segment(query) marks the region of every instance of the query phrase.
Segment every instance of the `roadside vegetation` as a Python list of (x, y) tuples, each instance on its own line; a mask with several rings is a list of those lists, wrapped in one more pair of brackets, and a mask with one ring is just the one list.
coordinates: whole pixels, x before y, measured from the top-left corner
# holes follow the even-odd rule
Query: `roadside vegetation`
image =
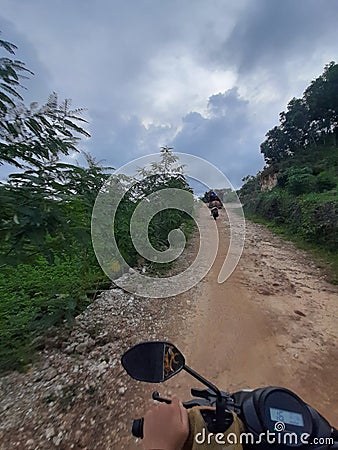
[[(0, 182), (0, 206), (1, 210), (0, 231), (0, 292), (0, 373), (14, 369), (23, 370), (33, 361), (35, 350), (44, 348), (44, 336), (50, 335), (60, 325), (71, 327), (74, 319), (97, 295), (101, 290), (109, 287), (111, 283), (98, 265), (91, 242), (91, 213), (97, 195), (106, 181), (112, 175), (113, 168), (103, 166), (88, 153), (83, 152), (86, 162), (84, 166), (66, 163), (61, 160), (79, 150), (80, 139), (91, 137), (84, 128), (86, 121), (83, 117), (84, 109), (72, 109), (70, 100), (59, 101), (57, 93), (51, 94), (46, 104), (41, 106), (36, 103), (25, 105), (22, 95), (22, 81), (33, 74), (22, 62), (12, 59), (16, 49), (15, 45), (0, 39), (0, 49), (4, 54), (0, 59), (0, 163), (10, 171), (6, 181)], [(169, 175), (164, 175), (162, 170), (176, 167), (176, 157), (169, 152), (163, 152), (161, 161), (153, 165), (152, 170), (143, 170), (144, 180), (138, 183), (138, 194), (127, 192), (120, 205), (115, 228), (116, 238), (121, 251), (130, 265), (136, 267), (140, 262), (129, 235), (129, 218), (143, 196), (165, 187), (175, 187), (190, 190), (180, 167)], [(149, 239), (157, 249), (168, 248), (167, 236), (171, 229), (181, 227), (188, 237), (192, 227), (192, 221), (186, 214), (171, 210), (158, 213), (150, 223)]]
[(280, 124), (266, 133), (266, 139), (260, 146), (266, 162), (266, 167), (255, 176), (249, 176), (243, 179), (244, 183), (239, 193), (247, 217), (267, 224), (275, 230), (298, 243), (298, 245), (313, 252), (330, 263), (332, 281), (338, 283), (338, 199), (337, 195), (338, 175), (338, 64), (332, 62), (325, 67), (323, 74), (314, 80), (299, 99), (293, 98), (287, 106), (287, 111), (280, 114)]

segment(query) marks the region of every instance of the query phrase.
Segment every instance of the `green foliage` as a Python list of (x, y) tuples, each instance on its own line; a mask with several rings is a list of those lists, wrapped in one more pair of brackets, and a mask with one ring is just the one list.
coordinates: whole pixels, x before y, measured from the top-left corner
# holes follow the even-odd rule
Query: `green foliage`
[[(337, 142), (338, 132), (338, 64), (331, 62), (325, 67), (322, 75), (315, 79), (305, 91), (301, 99), (294, 98), (287, 104), (287, 111), (280, 114), (280, 124), (267, 132), (266, 139), (261, 145), (261, 150), (268, 165), (264, 170), (255, 177), (248, 177), (239, 192), (246, 214), (266, 221), (299, 241), (316, 248), (334, 262), (334, 267), (338, 269), (338, 201), (337, 196), (338, 174)], [(269, 174), (277, 173), (277, 186), (270, 191), (261, 192), (261, 179)], [(338, 272), (334, 275), (338, 281)]]
[(318, 174), (316, 179), (317, 189), (318, 192), (322, 192), (329, 191), (333, 189), (337, 186), (337, 181), (334, 175), (328, 171), (323, 171)]
[(52, 266), (42, 257), (37, 258), (35, 265), (21, 264), (16, 267), (7, 266), (0, 271), (0, 279), (1, 298), (0, 307), (0, 327), (1, 331), (0, 358), (0, 372), (12, 369), (19, 369), (33, 360), (34, 338), (44, 333), (51, 327), (66, 323), (71, 325), (74, 316), (82, 311), (89, 303), (95, 292), (105, 281), (100, 269), (93, 260), (90, 267), (80, 258), (74, 256), (62, 260), (58, 259)]
[(117, 245), (122, 256), (125, 261), (131, 266), (137, 265), (138, 259), (138, 255), (133, 245), (130, 233), (130, 222), (135, 209), (138, 204), (129, 200), (128, 198), (124, 198), (120, 203), (116, 213), (116, 219), (114, 225), (114, 233)]
[[(47, 161), (58, 157), (60, 153), (67, 155), (71, 151), (77, 151), (76, 144), (79, 139), (77, 135), (90, 136), (78, 123), (86, 122), (81, 116), (83, 109), (70, 109), (71, 102), (68, 98), (59, 104), (57, 93), (51, 94), (46, 104), (40, 107), (35, 101), (28, 107), (22, 101), (22, 97), (17, 90), (22, 87), (20, 80), (26, 78), (25, 74), (34, 75), (22, 62), (5, 57), (0, 57), (0, 164), (7, 163), (22, 168), (26, 165), (40, 167)], [(11, 54), (15, 54), (16, 46), (6, 41), (0, 40), (0, 48)]]
[(285, 171), (287, 178), (285, 185), (290, 194), (297, 196), (303, 194), (309, 193), (314, 191), (316, 186), (316, 181), (315, 177), (312, 173), (311, 169), (307, 167), (301, 168), (293, 167)]
[(0, 224), (2, 246), (0, 283), (2, 294), (0, 304), (0, 321), (2, 333), (2, 345), (0, 349), (0, 371), (22, 367), (32, 360), (35, 336), (46, 332), (51, 327), (66, 322), (70, 324), (74, 316), (80, 312), (88, 303), (97, 289), (106, 279), (96, 261), (91, 244), (90, 226), (91, 212), (95, 197), (106, 178), (103, 168), (99, 166), (84, 168), (58, 163), (51, 163), (42, 169), (28, 170), (20, 174), (13, 174), (8, 182), (0, 187), (0, 202), (3, 213)]
[[(333, 147), (320, 146), (307, 149), (301, 149), (298, 153), (278, 164), (278, 182), (276, 187), (269, 191), (261, 192), (260, 183), (261, 174), (247, 178), (239, 193), (246, 215), (257, 220), (262, 220), (272, 225), (274, 230), (282, 231), (289, 237), (297, 241), (298, 245), (303, 245), (317, 252), (331, 262), (333, 271), (332, 280), (338, 280), (338, 261), (336, 257), (338, 249), (338, 201), (337, 194), (338, 172), (338, 161), (336, 155), (337, 149)], [(274, 170), (272, 165), (262, 173)]]
[(276, 188), (268, 192), (261, 192), (251, 203), (246, 205), (245, 209), (247, 213), (257, 216), (274, 223), (276, 225), (283, 225), (306, 241), (311, 242), (324, 248), (331, 252), (336, 252), (338, 249), (338, 201), (336, 192), (328, 193), (309, 193), (295, 196), (287, 190)]
[(259, 176), (249, 176), (251, 175), (244, 177), (242, 180), (244, 183), (240, 189), (237, 193), (243, 205), (249, 204), (256, 198), (260, 191), (260, 183)]
[(78, 245), (84, 236), (84, 245), (88, 247), (91, 209), (102, 185), (108, 176), (105, 172), (106, 168), (92, 165), (88, 169), (58, 162), (51, 162), (43, 167), (27, 170), (23, 173), (10, 175), (7, 183), (0, 185), (0, 205), (3, 212), (0, 224), (0, 235), (4, 243), (2, 263), (16, 263), (26, 261), (31, 261), (31, 256), (36, 253), (36, 247), (51, 263), (57, 252), (56, 245), (57, 241), (62, 248), (67, 240), (69, 247), (71, 247), (75, 238)]
[(83, 135), (89, 137), (88, 133), (75, 122), (86, 122), (79, 114), (83, 111), (82, 109), (70, 110), (70, 100), (66, 99), (59, 105), (57, 94), (53, 92), (50, 96), (46, 104), (40, 107), (37, 103), (33, 103), (28, 107), (22, 103), (18, 103), (8, 108), (0, 114), (0, 164), (4, 162), (15, 166), (21, 168), (29, 166), (42, 167), (46, 161), (50, 161), (53, 157), (57, 159), (60, 153), (68, 156), (70, 151), (77, 151), (76, 144), (79, 139), (76, 134)]
[[(86, 153), (87, 167), (82, 167), (60, 162), (60, 156), (77, 149), (78, 135), (90, 136), (77, 124), (84, 121), (80, 116), (82, 109), (71, 110), (69, 99), (59, 104), (56, 93), (51, 95), (46, 105), (39, 107), (36, 103), (26, 107), (16, 89), (21, 87), (20, 81), (24, 73), (31, 73), (23, 63), (6, 58), (0, 58), (0, 164), (5, 162), (21, 169), (21, 173), (12, 173), (5, 183), (0, 183), (0, 206), (2, 213), (0, 220), (0, 287), (1, 291), (0, 306), (0, 372), (12, 369), (21, 369), (32, 360), (36, 339), (55, 326), (72, 323), (74, 316), (80, 312), (96, 294), (101, 285), (108, 282), (96, 260), (91, 241), (91, 214), (96, 197), (109, 177), (110, 167), (103, 167)], [(116, 240), (123, 255), (131, 266), (138, 264), (138, 256), (131, 242), (129, 229), (131, 216), (139, 202), (146, 196), (160, 189), (171, 187), (189, 190), (182, 168), (176, 164), (177, 158), (165, 147), (160, 163), (152, 163), (150, 168), (140, 169), (140, 179), (126, 193), (117, 212), (115, 227)], [(175, 210), (167, 210), (156, 215), (150, 224), (149, 238), (155, 248), (163, 249), (168, 246), (167, 235), (172, 229), (181, 227), (188, 236), (191, 229), (191, 221), (186, 214)], [(0, 39), (0, 47), (13, 55), (16, 46)], [(117, 179), (121, 186), (128, 186), (128, 177), (121, 176)]]
[[(183, 174), (183, 167), (177, 164), (177, 157), (168, 150), (162, 152), (161, 160), (157, 163), (153, 163), (148, 167), (139, 169), (139, 175), (136, 180), (128, 180), (133, 182), (132, 188), (126, 190), (126, 193), (118, 208), (116, 215), (115, 228), (115, 236), (118, 247), (124, 259), (132, 266), (138, 264), (139, 258), (137, 253), (133, 245), (130, 233), (130, 221), (135, 209), (142, 199), (157, 191), (164, 189), (173, 188), (191, 191), (191, 190)], [(157, 213), (152, 219), (149, 225), (148, 233), (150, 242), (157, 250), (164, 250), (169, 248), (168, 235), (171, 230), (181, 228), (186, 226), (191, 223), (191, 219), (187, 213), (174, 209), (166, 209)], [(191, 197), (191, 205), (185, 205), (190, 212), (193, 213), (193, 200)], [(141, 262), (153, 267), (156, 264), (146, 260)]]
[(308, 106), (310, 126), (315, 132), (325, 135), (332, 131), (337, 138), (338, 117), (338, 66), (335, 62), (331, 62), (325, 66), (323, 74), (312, 82), (309, 87), (305, 90), (303, 98)]
[[(19, 80), (27, 77), (23, 74), (29, 74), (33, 75), (33, 72), (26, 68), (23, 62), (4, 57), (0, 57), (0, 107), (1, 115), (5, 114), (9, 107), (15, 107), (15, 100), (22, 100), (21, 96), (16, 89), (22, 87)], [(14, 55), (17, 48), (15, 45), (7, 41), (0, 39), (0, 48), (4, 49), (8, 53)]]
[(321, 144), (337, 146), (338, 128), (338, 64), (332, 62), (325, 66), (323, 74), (316, 78), (304, 92), (302, 98), (298, 99), (294, 98), (287, 104), (287, 111), (280, 114), (280, 124), (267, 132), (265, 141), (261, 145), (261, 151), (267, 164), (278, 164), (291, 156), (296, 154), (302, 149)]
[[(316, 192), (320, 193), (332, 190), (336, 188), (338, 179), (338, 164), (337, 160), (333, 161), (329, 152), (329, 158), (327, 158), (327, 151), (322, 152), (318, 148), (314, 155), (309, 153), (306, 161), (303, 161), (303, 158), (296, 157), (290, 158), (289, 163), (293, 166), (285, 168), (281, 168), (278, 174), (278, 187), (287, 189), (292, 194), (297, 196), (305, 193)], [(307, 166), (303, 166), (304, 163), (308, 164)]]
[[(85, 168), (57, 162), (50, 162), (42, 167), (11, 175), (8, 182), (0, 186), (0, 202), (3, 212), (0, 227), (2, 239), (2, 271), (0, 278), (2, 293), (0, 304), (0, 323), (2, 331), (2, 345), (0, 349), (0, 371), (23, 367), (32, 360), (35, 337), (64, 322), (71, 323), (74, 316), (80, 312), (90, 301), (89, 291), (96, 291), (97, 287), (106, 280), (96, 261), (91, 244), (90, 226), (92, 209), (96, 196), (107, 179), (106, 168), (100, 166), (87, 155), (89, 167)], [(127, 194), (121, 203), (117, 213), (116, 236), (120, 250), (131, 266), (138, 265), (138, 256), (131, 242), (129, 231), (130, 218), (137, 205), (145, 195), (167, 187), (189, 189), (182, 172), (162, 172), (155, 164), (146, 177), (141, 179)], [(156, 215), (150, 223), (149, 236), (151, 243), (160, 250), (167, 248), (169, 230), (181, 227), (188, 236), (192, 222), (184, 213), (174, 210), (165, 210)]]
[[(21, 368), (32, 359), (34, 338), (54, 326), (66, 322), (70, 324), (75, 314), (81, 311), (95, 294), (96, 290), (106, 279), (97, 263), (91, 244), (90, 227), (91, 211), (96, 196), (107, 177), (105, 169), (86, 154), (88, 168), (61, 163), (59, 159), (61, 155), (77, 149), (78, 135), (90, 136), (76, 123), (85, 121), (79, 116), (83, 110), (71, 110), (69, 99), (59, 104), (56, 93), (51, 95), (46, 105), (39, 107), (35, 102), (28, 107), (21, 102), (22, 98), (17, 89), (22, 88), (20, 81), (25, 73), (32, 74), (23, 63), (7, 58), (0, 58), (0, 164), (5, 162), (24, 170), (19, 173), (11, 174), (7, 182), (0, 184), (0, 205), (2, 213), (0, 221), (0, 286), (1, 290), (0, 309), (0, 371)], [(16, 46), (1, 40), (0, 47), (11, 54), (15, 52)]]

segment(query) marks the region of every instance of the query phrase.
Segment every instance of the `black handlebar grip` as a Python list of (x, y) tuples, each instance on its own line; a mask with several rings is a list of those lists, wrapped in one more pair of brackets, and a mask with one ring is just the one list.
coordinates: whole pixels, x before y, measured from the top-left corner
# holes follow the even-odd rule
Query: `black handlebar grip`
[(132, 429), (132, 434), (134, 437), (143, 439), (143, 432), (144, 418), (142, 417), (143, 418), (133, 420)]

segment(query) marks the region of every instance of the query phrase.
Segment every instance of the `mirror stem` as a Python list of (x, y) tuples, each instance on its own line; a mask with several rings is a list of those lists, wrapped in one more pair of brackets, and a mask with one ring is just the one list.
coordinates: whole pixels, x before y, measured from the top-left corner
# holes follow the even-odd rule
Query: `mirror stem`
[(184, 365), (183, 369), (199, 381), (211, 389), (217, 395), (216, 406), (216, 417), (215, 423), (211, 425), (210, 429), (208, 428), (210, 432), (215, 433), (221, 433), (225, 431), (232, 422), (228, 423), (227, 419), (226, 406), (225, 400), (222, 395), (219, 389), (188, 366)]
[(184, 365), (183, 369), (203, 384), (210, 388), (217, 396), (219, 400), (222, 400), (222, 395), (219, 389), (214, 385), (196, 372), (188, 366), (186, 365)]

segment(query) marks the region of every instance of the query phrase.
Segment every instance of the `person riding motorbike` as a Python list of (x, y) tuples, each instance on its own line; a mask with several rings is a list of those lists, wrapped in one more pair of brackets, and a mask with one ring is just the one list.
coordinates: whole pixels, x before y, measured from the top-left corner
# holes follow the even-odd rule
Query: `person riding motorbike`
[(218, 198), (215, 192), (213, 191), (212, 190), (209, 194), (209, 201), (211, 202), (217, 199)]
[(218, 209), (215, 205), (211, 210), (211, 214), (214, 219), (215, 221), (216, 219), (219, 215)]

